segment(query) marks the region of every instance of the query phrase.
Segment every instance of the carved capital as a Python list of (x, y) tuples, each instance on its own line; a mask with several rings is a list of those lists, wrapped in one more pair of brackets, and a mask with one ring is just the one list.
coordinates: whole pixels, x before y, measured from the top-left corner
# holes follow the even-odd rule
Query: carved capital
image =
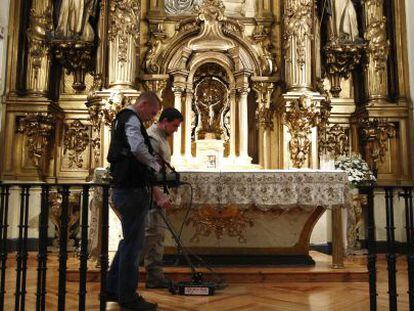
[(83, 164), (83, 159), (82, 154), (86, 149), (90, 142), (88, 130), (89, 130), (88, 126), (84, 125), (79, 120), (75, 120), (69, 124), (65, 124), (64, 149), (64, 154), (68, 153), (69, 164), (68, 165), (71, 169), (75, 164), (78, 168), (82, 168)]
[(137, 48), (139, 45), (140, 30), (139, 26), (140, 20), (140, 2), (137, 0), (112, 0), (110, 3), (110, 24), (108, 32), (108, 37), (109, 41), (114, 41), (118, 40), (119, 47), (118, 50), (118, 62), (128, 62), (128, 51), (129, 39), (132, 37)]

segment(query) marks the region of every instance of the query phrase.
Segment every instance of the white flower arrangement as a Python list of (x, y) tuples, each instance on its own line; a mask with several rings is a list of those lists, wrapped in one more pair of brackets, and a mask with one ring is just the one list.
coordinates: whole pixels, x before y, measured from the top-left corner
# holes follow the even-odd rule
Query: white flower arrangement
[(375, 182), (376, 178), (370, 169), (368, 165), (362, 158), (360, 154), (353, 153), (351, 156), (341, 156), (336, 159), (335, 164), (335, 168), (346, 171), (348, 175), (348, 179), (352, 187), (356, 187), (359, 185), (370, 182)]

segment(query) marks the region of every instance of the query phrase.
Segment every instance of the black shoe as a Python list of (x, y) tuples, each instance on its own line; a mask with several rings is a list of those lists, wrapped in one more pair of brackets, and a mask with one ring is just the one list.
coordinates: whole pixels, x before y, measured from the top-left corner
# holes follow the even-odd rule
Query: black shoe
[(151, 303), (146, 301), (142, 296), (138, 296), (135, 300), (129, 302), (123, 303), (125, 302), (120, 302), (121, 310), (134, 310), (147, 311), (151, 311), (156, 310), (158, 305), (155, 303)]
[(119, 300), (118, 296), (114, 293), (110, 292), (105, 292), (105, 300), (108, 302), (118, 302)]
[(162, 278), (164, 279), (147, 280), (146, 283), (146, 288), (149, 289), (168, 289), (172, 286), (173, 282), (170, 280), (166, 278)]

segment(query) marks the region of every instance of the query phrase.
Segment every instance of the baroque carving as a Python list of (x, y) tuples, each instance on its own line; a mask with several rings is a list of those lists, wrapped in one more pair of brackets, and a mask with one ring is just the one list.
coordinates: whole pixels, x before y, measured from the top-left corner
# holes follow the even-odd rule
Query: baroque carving
[(383, 119), (374, 118), (373, 120), (365, 119), (360, 122), (360, 126), (361, 140), (363, 146), (365, 150), (365, 157), (367, 162), (375, 174), (377, 170), (378, 161), (383, 162), (385, 156), (388, 149), (387, 144), (388, 140), (395, 137), (397, 132), (394, 124), (390, 123)]
[(273, 92), (274, 88), (274, 84), (269, 82), (258, 81), (254, 81), (252, 85), (253, 90), (256, 92), (258, 100), (258, 107), (256, 111), (256, 117), (257, 125), (262, 127), (263, 129), (267, 129), (274, 130), (273, 118), (275, 111), (275, 107), (271, 103), (271, 96)]
[(315, 103), (313, 103), (311, 99), (301, 95), (299, 99), (291, 101), (289, 106), (287, 107), (284, 116), (284, 121), (288, 128), (291, 138), (289, 145), (290, 156), (295, 168), (301, 168), (305, 161), (310, 148), (311, 142), (308, 137), (311, 132), (311, 128), (318, 124), (319, 116)]
[(132, 99), (126, 96), (121, 92), (116, 91), (111, 93), (109, 98), (107, 100), (103, 100), (102, 116), (104, 121), (105, 125), (112, 127), (112, 122), (115, 118), (117, 114), (117, 113), (130, 104), (131, 100)]
[(45, 174), (45, 170), (47, 169), (52, 141), (53, 134), (55, 127), (55, 118), (50, 114), (32, 113), (26, 115), (20, 122), (18, 131), (24, 134), (27, 138), (26, 145), (28, 152), (28, 158), (31, 159), (38, 172), (40, 178), (44, 180)]
[(128, 41), (131, 36), (134, 38), (135, 46), (138, 47), (140, 34), (139, 30), (140, 14), (140, 2), (137, 0), (114, 0), (110, 2), (110, 17), (111, 15), (110, 26), (108, 32), (109, 41), (113, 41), (118, 40), (118, 62), (128, 62)]
[(146, 54), (145, 59), (143, 63), (144, 70), (148, 73), (158, 73), (161, 67), (160, 61), (162, 60), (158, 56), (162, 53), (164, 46), (164, 42), (167, 36), (164, 30), (164, 27), (162, 23), (158, 23), (157, 25), (151, 25), (150, 29), (151, 28), (156, 28), (151, 31), (151, 36), (147, 44), (149, 47)]
[(272, 46), (270, 39), (270, 28), (260, 24), (255, 27), (251, 38), (257, 50), (263, 75), (270, 75), (277, 70), (275, 63), (274, 57), (271, 52)]
[(327, 129), (326, 134), (326, 139), (325, 137), (323, 148), (325, 152), (331, 154), (335, 158), (342, 155), (347, 155), (349, 152), (349, 137), (344, 127), (338, 124), (335, 124)]
[(86, 42), (69, 40), (57, 40), (56, 39), (52, 40), (52, 46), (53, 46), (55, 55), (58, 60), (66, 70), (74, 75), (74, 81), (72, 85), (73, 89), (78, 92), (82, 92), (86, 88), (85, 81), (85, 76), (87, 72), (91, 72), (94, 68), (94, 51), (95, 47), (94, 43), (90, 42)]
[(83, 125), (80, 120), (76, 120), (69, 124), (65, 124), (66, 128), (64, 140), (64, 154), (68, 153), (69, 165), (69, 169), (75, 165), (79, 168), (82, 168), (83, 164), (83, 159), (82, 154), (86, 149), (90, 142), (88, 131), (88, 126)]
[(195, 103), (198, 114), (198, 126), (197, 135), (198, 139), (212, 138), (215, 139), (221, 139), (224, 132), (223, 125), (222, 127), (223, 111), (228, 105), (229, 94), (226, 85), (220, 80), (214, 77), (206, 77), (197, 84), (195, 90)]
[(324, 61), (326, 73), (330, 80), (331, 87), (330, 92), (335, 97), (339, 97), (341, 90), (341, 78), (348, 79), (350, 74), (360, 62), (366, 46), (364, 43), (345, 43), (337, 41), (330, 41), (323, 49), (325, 57)]
[(383, 16), (381, 19), (374, 20), (369, 24), (365, 33), (365, 39), (368, 41), (367, 52), (371, 59), (372, 58), (376, 72), (380, 72), (386, 70), (387, 62), (389, 51), (390, 44), (387, 38), (386, 25), (386, 17)]
[(240, 210), (235, 204), (231, 204), (221, 209), (218, 209), (206, 204), (190, 216), (186, 223), (187, 225), (192, 224), (196, 231), (190, 241), (193, 242), (198, 242), (201, 237), (207, 237), (214, 233), (217, 240), (221, 239), (226, 232), (229, 237), (234, 237), (238, 238), (239, 243), (246, 243), (245, 232), (248, 227), (252, 227), (254, 223), (252, 219), (246, 216), (245, 211)]
[[(290, 58), (291, 53), (291, 49), (296, 48), (296, 54), (297, 62), (301, 68), (302, 68), (306, 61), (305, 57), (306, 55), (306, 41), (313, 38), (312, 31), (312, 13), (314, 4), (313, 0), (304, 0), (296, 2), (290, 2), (287, 7), (283, 18), (284, 24), (284, 29), (283, 38), (285, 41), (285, 59), (289, 62), (293, 62)], [(295, 40), (296, 44), (293, 47), (291, 39)]]

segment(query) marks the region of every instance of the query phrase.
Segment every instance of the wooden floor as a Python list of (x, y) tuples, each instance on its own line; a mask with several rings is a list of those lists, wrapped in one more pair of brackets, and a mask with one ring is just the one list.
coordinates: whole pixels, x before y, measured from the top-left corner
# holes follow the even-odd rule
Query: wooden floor
[[(148, 300), (159, 304), (159, 310), (170, 310), (183, 311), (187, 310), (202, 311), (210, 311), (252, 310), (256, 311), (277, 310), (309, 310), (324, 311), (332, 310), (339, 311), (343, 310), (362, 311), (369, 310), (368, 282), (315, 282), (310, 278), (299, 282), (288, 279), (276, 281), (251, 282), (247, 278), (246, 282), (228, 283), (227, 287), (217, 292), (214, 296), (200, 297), (175, 296), (164, 290), (146, 290), (141, 283), (138, 291)], [(57, 310), (58, 275), (57, 268), (58, 264), (57, 257), (50, 255), (48, 262), (47, 287), (47, 310)], [(379, 256), (377, 264), (378, 272), (378, 310), (388, 310), (387, 278), (386, 262), (384, 256)], [(404, 256), (399, 256), (397, 279), (399, 297), (398, 298), (398, 310), (408, 310), (407, 277), (406, 260)], [(27, 284), (26, 310), (35, 310), (36, 270), (36, 261), (30, 257)], [(12, 254), (9, 258), (6, 279), (6, 310), (14, 310), (15, 264)], [(98, 310), (99, 282), (89, 282), (87, 288), (87, 310)], [(77, 310), (78, 282), (67, 282), (66, 310)], [(312, 254), (318, 264), (323, 266), (326, 259), (325, 255)], [(347, 261), (347, 266), (354, 266), (360, 264), (360, 268), (364, 269), (363, 260)], [(120, 310), (119, 306), (115, 303), (107, 303), (107, 310)], [(77, 260), (70, 258), (68, 266), (76, 265)], [(318, 263), (318, 258), (323, 262)]]

